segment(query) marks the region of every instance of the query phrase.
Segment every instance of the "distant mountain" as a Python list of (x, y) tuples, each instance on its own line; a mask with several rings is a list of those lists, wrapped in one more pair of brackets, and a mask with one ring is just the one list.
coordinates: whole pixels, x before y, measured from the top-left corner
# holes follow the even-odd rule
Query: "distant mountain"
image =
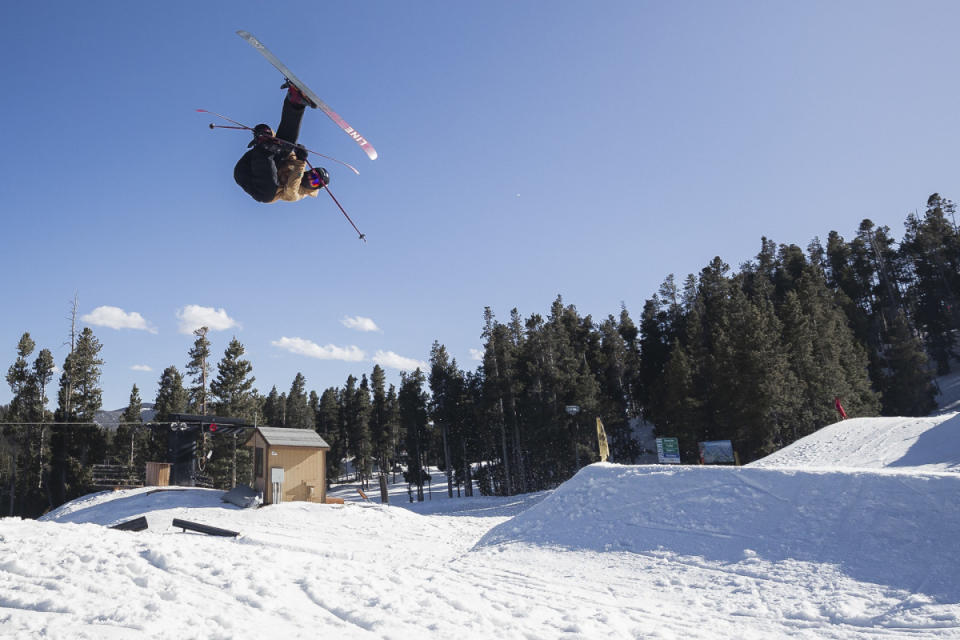
[[(101, 426), (109, 430), (116, 430), (120, 422), (122, 415), (127, 408), (122, 408), (117, 410), (107, 411), (102, 410), (96, 412), (94, 421)], [(152, 421), (156, 414), (153, 403), (142, 403), (141, 410), (141, 421), (146, 422)]]

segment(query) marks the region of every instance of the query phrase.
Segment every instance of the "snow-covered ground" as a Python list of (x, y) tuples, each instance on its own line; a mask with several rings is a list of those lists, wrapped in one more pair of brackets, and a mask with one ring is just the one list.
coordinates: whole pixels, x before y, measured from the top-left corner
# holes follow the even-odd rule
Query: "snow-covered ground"
[(960, 471), (960, 413), (946, 413), (935, 416), (922, 418), (854, 418), (827, 426), (765, 458), (750, 464), (749, 467), (780, 468), (786, 467), (815, 468), (907, 469), (917, 471)]
[[(410, 504), (404, 485), (393, 485), (389, 505), (380, 505), (376, 489), (367, 492), (372, 502), (363, 501), (354, 486), (344, 485), (330, 494), (346, 498), (346, 505), (284, 504), (246, 511), (221, 502), (221, 492), (202, 489), (100, 493), (69, 503), (38, 521), (0, 519), (0, 637), (97, 638), (662, 638), (960, 638), (960, 454), (960, 414), (949, 413), (926, 419), (852, 419), (827, 428), (767, 459), (744, 468), (591, 465), (555, 491), (505, 498), (448, 498), (441, 474), (435, 474), (430, 501)], [(240, 531), (238, 538), (217, 538), (173, 528), (173, 517)], [(116, 531), (106, 527), (144, 514), (150, 527), (142, 532)]]

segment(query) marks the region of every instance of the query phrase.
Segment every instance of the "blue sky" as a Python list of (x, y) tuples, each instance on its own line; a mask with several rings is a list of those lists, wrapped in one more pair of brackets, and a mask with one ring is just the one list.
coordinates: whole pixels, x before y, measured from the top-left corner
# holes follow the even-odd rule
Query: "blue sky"
[[(953, 31), (960, 5), (947, 2), (512, 2), (301, 2), (3, 3), (5, 53), (0, 60), (0, 107), (7, 151), (0, 155), (0, 269), (4, 273), (0, 322), (0, 368), (11, 365), (24, 330), (63, 363), (71, 299), (102, 342), (104, 408), (122, 408), (135, 382), (149, 403), (165, 366), (186, 364), (191, 322), (208, 322), (216, 362), (234, 335), (245, 345), (260, 391), (287, 390), (298, 371), (317, 392), (383, 364), (396, 384), (399, 368), (427, 360), (433, 340), (444, 343), (463, 368), (476, 368), (484, 305), (505, 321), (511, 308), (545, 314), (556, 295), (596, 318), (618, 313), (622, 301), (635, 319), (667, 274), (697, 273), (716, 254), (735, 267), (758, 253), (761, 236), (802, 245), (835, 229), (849, 239), (865, 216), (901, 235), (903, 218), (934, 192), (957, 198), (958, 101)], [(306, 113), (300, 137), (306, 146), (356, 165), (359, 177), (330, 163), (331, 189), (369, 240), (362, 244), (329, 198), (269, 205), (255, 203), (232, 182), (232, 167), (249, 140), (244, 132), (208, 129), (207, 108), (248, 124), (278, 121), (282, 96), (280, 75), (234, 32), (251, 31), (375, 146), (381, 156), (373, 162), (319, 110)]]

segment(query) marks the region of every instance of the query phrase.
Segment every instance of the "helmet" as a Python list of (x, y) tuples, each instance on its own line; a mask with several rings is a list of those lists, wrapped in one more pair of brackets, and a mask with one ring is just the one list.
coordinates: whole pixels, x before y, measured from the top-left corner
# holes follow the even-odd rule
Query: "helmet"
[(323, 167), (318, 167), (304, 173), (301, 182), (302, 186), (307, 189), (318, 189), (326, 186), (329, 184), (330, 180), (328, 172)]
[(252, 147), (257, 141), (261, 136), (273, 137), (274, 133), (272, 129), (269, 125), (265, 124), (259, 124), (254, 127), (252, 131), (254, 139), (247, 147)]

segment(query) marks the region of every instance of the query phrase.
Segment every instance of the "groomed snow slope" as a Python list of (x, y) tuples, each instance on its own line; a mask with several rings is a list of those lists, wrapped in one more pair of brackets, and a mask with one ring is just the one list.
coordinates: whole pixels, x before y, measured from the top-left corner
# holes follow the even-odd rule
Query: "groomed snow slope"
[(855, 418), (829, 425), (771, 455), (747, 466), (766, 468), (827, 468), (890, 469), (907, 468), (924, 471), (960, 471), (960, 413), (947, 413), (942, 415), (920, 418), (891, 417), (887, 418)]
[[(38, 521), (0, 518), (0, 637), (95, 638), (490, 638), (827, 639), (960, 638), (960, 482), (954, 438), (958, 417), (952, 413), (938, 418), (849, 420), (827, 428), (768, 459), (745, 468), (591, 465), (555, 491), (507, 498), (446, 499), (442, 486), (433, 486), (432, 500), (410, 505), (403, 485), (394, 485), (390, 506), (361, 502), (352, 486), (333, 491), (346, 505), (285, 504), (245, 510), (220, 502), (221, 492), (200, 489), (155, 491), (146, 489), (94, 494), (63, 506)], [(175, 517), (241, 532), (236, 539), (184, 533), (170, 525)], [(114, 531), (107, 526), (144, 514), (150, 529), (140, 532)]]
[(731, 564), (752, 557), (775, 563), (790, 560), (841, 566), (843, 573), (859, 581), (875, 583), (955, 601), (960, 599), (960, 548), (955, 542), (960, 529), (960, 474), (781, 470), (721, 467), (624, 466), (597, 463), (583, 469), (546, 499), (485, 535), (479, 546), (517, 543), (596, 551), (663, 552)]

